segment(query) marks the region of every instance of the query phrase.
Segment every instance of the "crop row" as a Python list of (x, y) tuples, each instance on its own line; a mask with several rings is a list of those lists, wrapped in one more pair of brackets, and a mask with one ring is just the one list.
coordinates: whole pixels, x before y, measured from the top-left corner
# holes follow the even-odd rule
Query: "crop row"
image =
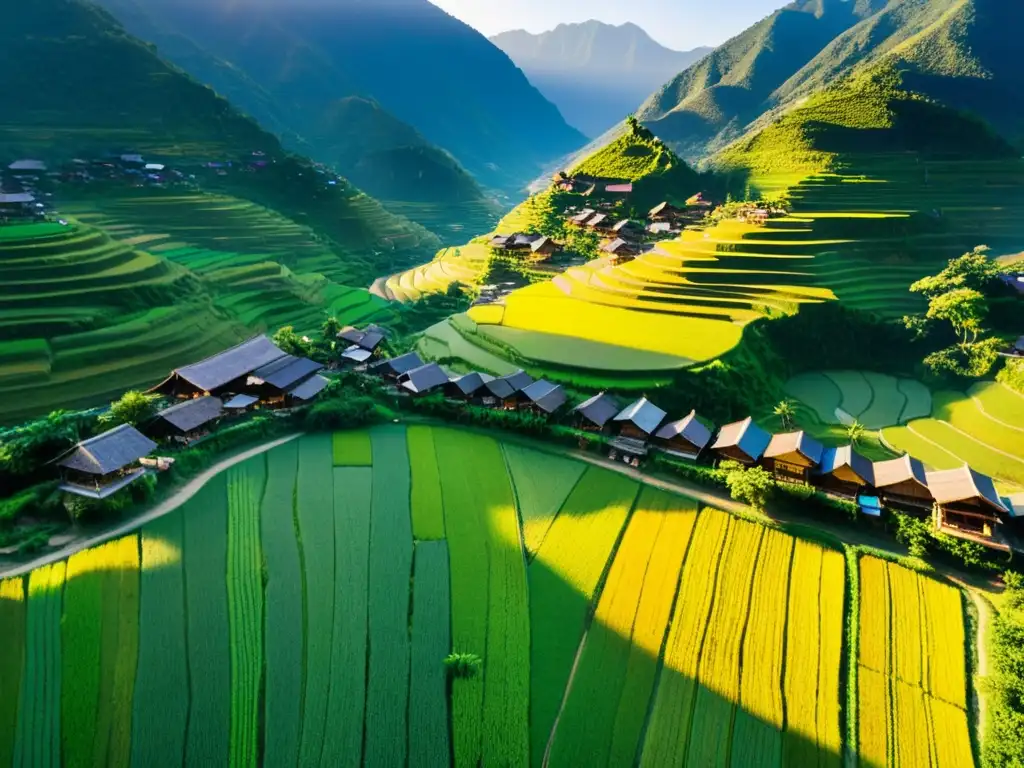
[(0, 624), (4, 629), (0, 634), (0, 765), (7, 766), (12, 764), (18, 720), (18, 707), (25, 654), (26, 610), (25, 582), (23, 578), (0, 580)]
[(548, 454), (507, 443), (503, 448), (510, 475), (515, 488), (517, 504), (522, 522), (524, 547), (528, 556), (532, 557), (540, 548), (551, 524), (574, 487), (586, 469), (585, 464), (552, 454)]
[(408, 430), (408, 441), (412, 479), (412, 495), (411, 499), (413, 534), (418, 541), (444, 539), (444, 514), (440, 479), (432, 429), (425, 426), (410, 426)]

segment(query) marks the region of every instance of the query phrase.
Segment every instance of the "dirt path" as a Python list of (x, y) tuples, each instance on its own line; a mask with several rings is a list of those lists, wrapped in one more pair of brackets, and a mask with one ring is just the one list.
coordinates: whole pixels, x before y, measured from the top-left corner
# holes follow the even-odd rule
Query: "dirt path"
[(60, 548), (27, 562), (12, 564), (0, 564), (0, 577), (5, 578), (21, 576), (37, 568), (63, 560), (79, 552), (105, 543), (135, 531), (148, 523), (173, 511), (192, 498), (208, 482), (216, 475), (239, 463), (300, 437), (302, 433), (296, 433), (253, 448), (225, 459), (209, 468), (188, 482), (169, 497), (151, 509), (113, 528), (91, 535), (84, 535), (69, 542)]
[(978, 616), (976, 645), (977, 653), (977, 664), (973, 683), (975, 688), (978, 705), (977, 720), (977, 740), (980, 745), (985, 744), (986, 735), (988, 697), (985, 691), (985, 681), (989, 674), (988, 639), (992, 617), (992, 608), (988, 601), (974, 588), (969, 585), (961, 583), (975, 606)]

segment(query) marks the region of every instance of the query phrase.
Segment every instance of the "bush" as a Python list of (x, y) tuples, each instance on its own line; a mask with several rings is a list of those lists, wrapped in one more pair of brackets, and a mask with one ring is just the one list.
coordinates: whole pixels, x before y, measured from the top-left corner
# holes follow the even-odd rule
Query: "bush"
[(775, 487), (774, 479), (771, 474), (761, 467), (746, 468), (738, 462), (730, 461), (724, 461), (719, 468), (724, 474), (725, 482), (733, 499), (747, 504), (756, 510), (763, 511), (766, 507)]
[(475, 677), (481, 669), (484, 661), (478, 655), (470, 653), (451, 653), (444, 660), (444, 665), (450, 677), (469, 679)]
[(316, 404), (304, 414), (303, 425), (308, 429), (318, 431), (349, 429), (365, 426), (382, 420), (377, 404), (372, 398), (364, 395), (355, 395), (326, 400)]

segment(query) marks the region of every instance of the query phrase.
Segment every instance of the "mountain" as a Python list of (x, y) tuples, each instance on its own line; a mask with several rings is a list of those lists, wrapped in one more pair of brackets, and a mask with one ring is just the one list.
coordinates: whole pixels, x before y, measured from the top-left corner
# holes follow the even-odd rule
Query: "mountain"
[(685, 52), (671, 50), (654, 41), (643, 29), (631, 23), (615, 26), (592, 20), (584, 23), (559, 25), (553, 30), (537, 35), (521, 30), (509, 31), (492, 37), (491, 41), (501, 49), (521, 68), (544, 95), (556, 104), (569, 122), (589, 137), (596, 137), (621, 122), (624, 116), (634, 111), (651, 92), (710, 52), (712, 48), (699, 48)]
[(1018, 146), (1024, 142), (1024, 77), (1014, 58), (1014, 37), (1006, 31), (1024, 24), (1024, 5), (1001, 0), (799, 0), (772, 14), (682, 73), (649, 98), (638, 114), (642, 121), (687, 158), (699, 158), (768, 123), (779, 114), (828, 85), (878, 66), (890, 66), (900, 71), (903, 87), (916, 94), (977, 115)]
[[(543, 98), (506, 56), (478, 33), (425, 0), (211, 0), (99, 0), (133, 32), (156, 43), (175, 63), (230, 97), (269, 128), (308, 145), (311, 155), (352, 173), (363, 160), (345, 153), (366, 139), (342, 119), (354, 105), (344, 100), (355, 96), (378, 106), (360, 113), (360, 124), (370, 133), (393, 134), (398, 122), (413, 127), (405, 136), (418, 136), (414, 180), (424, 168), (438, 174), (432, 183), (436, 199), (460, 198), (471, 191), (460, 164), (486, 186), (516, 192), (549, 160), (584, 143), (583, 137), (565, 123), (555, 106)], [(378, 151), (408, 150), (410, 145), (375, 145)], [(392, 164), (385, 175), (400, 177), (408, 168)]]

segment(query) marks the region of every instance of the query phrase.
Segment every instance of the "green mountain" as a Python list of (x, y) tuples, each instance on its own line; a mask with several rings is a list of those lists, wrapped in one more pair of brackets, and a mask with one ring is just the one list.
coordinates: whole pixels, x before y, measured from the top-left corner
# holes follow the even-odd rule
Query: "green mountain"
[(1024, 6), (997, 0), (798, 0), (753, 26), (674, 79), (644, 104), (639, 116), (655, 132), (687, 157), (702, 157), (767, 124), (780, 113), (836, 80), (886, 65), (901, 72), (902, 88), (954, 108), (975, 113), (1013, 143), (1024, 141), (1024, 112), (1021, 108), (1024, 80), (1013, 59), (1013, 36), (1005, 33), (1024, 23)]
[[(308, 0), (302, 4), (269, 0), (215, 0), (208, 2), (169, 0), (99, 0), (133, 32), (156, 43), (173, 60), (201, 80), (228, 94), (266, 126), (307, 142), (312, 155), (349, 172), (360, 162), (345, 151), (362, 140), (337, 115), (349, 108), (343, 100), (355, 96), (375, 102), (381, 108), (368, 116), (378, 118), (373, 130), (389, 136), (398, 120), (421, 133), (412, 167), (401, 163), (409, 144), (377, 145), (374, 151), (399, 151), (386, 168), (386, 174), (411, 178), (414, 189), (422, 171), (433, 173), (433, 200), (462, 200), (470, 188), (458, 165), (467, 169), (485, 186), (516, 192), (548, 161), (584, 143), (583, 137), (564, 122), (557, 109), (537, 92), (508, 58), (485, 38), (425, 0)], [(436, 147), (451, 153), (457, 164)], [(370, 162), (380, 164), (384, 155)]]

